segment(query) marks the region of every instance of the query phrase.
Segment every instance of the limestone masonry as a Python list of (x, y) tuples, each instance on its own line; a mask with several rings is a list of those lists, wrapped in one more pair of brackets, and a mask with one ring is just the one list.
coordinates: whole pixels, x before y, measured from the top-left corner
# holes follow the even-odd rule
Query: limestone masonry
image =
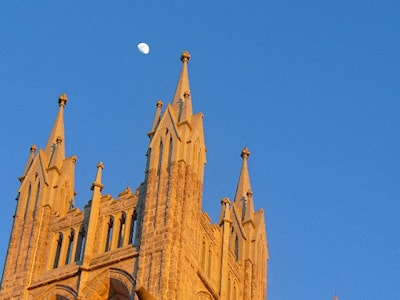
[(188, 73), (189, 53), (185, 51), (181, 57), (183, 66), (173, 101), (163, 110), (163, 103), (158, 101), (153, 126), (148, 134), (150, 141), (148, 149), (144, 181), (135, 191), (128, 187), (115, 198), (102, 194), (102, 173), (104, 166), (101, 162), (97, 166), (97, 174), (92, 186), (92, 198), (82, 211), (74, 206), (75, 188), (74, 180), (76, 156), (66, 157), (64, 123), (64, 112), (68, 99), (66, 94), (60, 95), (58, 115), (45, 148), (41, 150), (32, 145), (25, 171), (19, 179), (21, 183), (18, 193), (17, 206), (0, 291), (0, 299), (180, 299), (184, 300), (231, 299), (255, 300), (266, 299), (268, 248), (264, 210), (255, 211), (253, 197), (248, 168), (249, 151), (246, 147), (241, 153), (242, 163), (235, 199), (222, 198), (220, 218), (217, 224), (212, 224), (209, 215), (202, 211), (203, 182), (206, 153), (202, 113), (193, 114)]

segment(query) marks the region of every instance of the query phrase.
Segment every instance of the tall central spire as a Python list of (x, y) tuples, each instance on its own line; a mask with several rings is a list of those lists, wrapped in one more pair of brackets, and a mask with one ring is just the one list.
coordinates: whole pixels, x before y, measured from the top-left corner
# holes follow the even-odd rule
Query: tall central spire
[(180, 77), (175, 94), (172, 105), (178, 114), (178, 122), (188, 121), (193, 114), (191, 96), (189, 80), (188, 71), (188, 63), (191, 57), (190, 53), (185, 50), (181, 56), (181, 60), (183, 63), (182, 69)]
[(65, 142), (64, 119), (64, 109), (68, 101), (67, 95), (65, 93), (60, 96), (58, 101), (59, 105), (59, 111), (56, 119), (46, 147), (45, 152), (50, 158), (55, 152), (56, 147), (57, 149), (57, 154), (61, 159), (65, 159)]

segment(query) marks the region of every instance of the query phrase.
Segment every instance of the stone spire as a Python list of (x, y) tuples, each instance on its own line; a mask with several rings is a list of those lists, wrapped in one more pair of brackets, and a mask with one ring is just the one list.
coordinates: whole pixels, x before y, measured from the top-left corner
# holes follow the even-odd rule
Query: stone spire
[(65, 143), (64, 120), (64, 109), (68, 100), (67, 96), (65, 93), (60, 96), (58, 101), (59, 105), (59, 111), (56, 119), (46, 147), (45, 152), (50, 159), (57, 151), (57, 157), (62, 160), (65, 159)]
[(188, 63), (191, 57), (190, 53), (188, 51), (184, 51), (181, 56), (181, 60), (183, 63), (182, 69), (179, 81), (176, 90), (172, 105), (172, 106), (178, 114), (178, 123), (188, 121), (193, 114), (191, 96), (189, 80), (188, 71)]
[(237, 188), (235, 198), (236, 207), (240, 207), (242, 212), (242, 221), (246, 220), (251, 219), (254, 213), (254, 206), (252, 194), (252, 190), (249, 173), (248, 166), (248, 159), (250, 155), (250, 152), (248, 148), (244, 148), (242, 151), (241, 156), (243, 159), (242, 167)]

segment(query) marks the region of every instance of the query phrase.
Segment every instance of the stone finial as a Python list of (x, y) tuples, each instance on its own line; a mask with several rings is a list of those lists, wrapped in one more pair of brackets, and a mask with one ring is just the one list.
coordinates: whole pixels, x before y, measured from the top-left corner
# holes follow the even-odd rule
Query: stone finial
[(181, 59), (182, 62), (187, 62), (185, 63), (189, 62), (190, 58), (191, 58), (191, 54), (186, 50), (182, 53), (180, 60)]
[(230, 202), (229, 198), (225, 197), (221, 200), (221, 204), (226, 205), (230, 205), (231, 201)]
[(37, 150), (37, 146), (36, 145), (32, 145), (30, 148), (30, 152), (33, 154), (35, 154), (36, 150)]
[(99, 187), (101, 192), (102, 188), (103, 190), (104, 185), (102, 183), (102, 170), (104, 169), (104, 165), (103, 162), (99, 162), (97, 165), (97, 173), (96, 178), (91, 187), (91, 190), (93, 190), (96, 188), (94, 187)]
[(249, 157), (251, 153), (247, 147), (246, 147), (242, 150), (241, 155), (241, 157), (244, 159), (248, 159), (248, 157)]
[(226, 197), (224, 197), (221, 201), (222, 208), (220, 218), (220, 224), (222, 224), (224, 222), (231, 222), (230, 217), (230, 212), (229, 208), (231, 203), (230, 199)]
[(163, 106), (163, 101), (162, 100), (158, 100), (156, 104), (157, 109), (158, 108), (162, 108)]
[(66, 93), (64, 93), (59, 97), (58, 104), (59, 102), (59, 106), (61, 106), (65, 107), (68, 101), (68, 97)]

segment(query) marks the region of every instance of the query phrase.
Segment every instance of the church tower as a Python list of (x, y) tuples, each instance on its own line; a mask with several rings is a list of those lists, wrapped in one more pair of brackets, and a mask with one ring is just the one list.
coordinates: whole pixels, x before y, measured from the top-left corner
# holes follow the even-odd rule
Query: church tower
[[(38, 151), (34, 144), (30, 149), (30, 155), (23, 175), (19, 178), (21, 185), (18, 192), (17, 205), (7, 256), (3, 273), (2, 289), (0, 293), (3, 297), (2, 299), (7, 299), (7, 295), (12, 295), (18, 299), (28, 299), (27, 287), (31, 286), (33, 279), (40, 274), (48, 262), (45, 258), (48, 253), (44, 245), (49, 236), (49, 225), (55, 214), (64, 217), (73, 205), (74, 197), (74, 179), (76, 156), (65, 158), (64, 109), (68, 101), (67, 94), (62, 94), (59, 99), (59, 111), (46, 147)], [(60, 260), (69, 261), (73, 258), (64, 255)]]
[[(168, 104), (163, 114), (160, 113), (161, 103), (157, 104), (157, 111), (153, 127), (149, 134), (150, 142), (148, 153), (148, 164), (145, 183), (142, 187), (143, 196), (140, 200), (141, 213), (140, 222), (143, 226), (140, 231), (140, 251), (137, 278), (138, 284), (143, 286), (161, 299), (184, 299), (183, 289), (179, 287), (187, 278), (187, 274), (196, 272), (192, 266), (196, 258), (197, 240), (193, 237), (198, 234), (199, 215), (201, 208), (204, 166), (206, 162), (206, 151), (203, 124), (203, 114), (193, 114), (188, 74), (188, 64), (190, 57), (189, 52), (184, 52), (180, 58), (183, 64), (181, 74), (172, 104)], [(164, 291), (168, 291), (168, 297)]]
[(203, 300), (210, 299), (266, 299), (268, 250), (264, 210), (255, 211), (248, 164), (250, 152), (246, 147), (241, 154), (243, 161), (235, 197), (232, 201), (226, 197), (221, 200), (221, 212), (219, 222), (213, 225), (210, 218), (202, 209), (204, 169), (206, 162), (206, 149), (202, 113), (194, 113), (188, 74), (188, 66), (191, 56), (186, 50), (181, 57), (182, 69), (173, 101), (164, 108), (161, 100), (157, 102), (155, 117), (150, 131), (144, 182), (133, 191), (129, 186), (115, 198), (102, 193), (103, 185), (102, 176), (105, 165), (100, 161), (91, 187), (92, 197), (82, 211), (74, 206), (75, 189), (74, 179), (76, 156), (66, 157), (64, 125), (64, 109), (68, 100), (65, 94), (59, 97), (59, 111), (46, 147), (37, 151), (36, 146), (32, 146), (26, 169), (20, 178), (21, 184), (18, 195), (16, 212), (0, 290), (0, 299), (199, 299)]

